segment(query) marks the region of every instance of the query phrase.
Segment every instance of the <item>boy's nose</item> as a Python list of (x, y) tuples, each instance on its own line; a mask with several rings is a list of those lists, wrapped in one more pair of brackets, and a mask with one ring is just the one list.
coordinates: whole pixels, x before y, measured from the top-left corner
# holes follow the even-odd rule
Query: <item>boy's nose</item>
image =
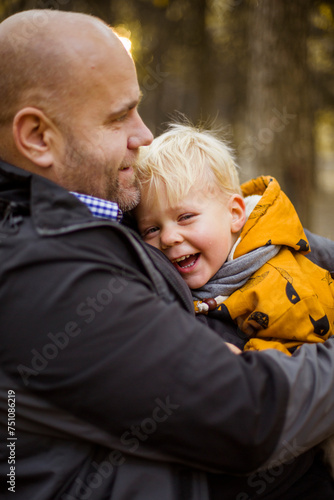
[(178, 231), (174, 229), (165, 229), (161, 231), (160, 240), (160, 245), (162, 250), (166, 249), (182, 242), (183, 238), (179, 231)]

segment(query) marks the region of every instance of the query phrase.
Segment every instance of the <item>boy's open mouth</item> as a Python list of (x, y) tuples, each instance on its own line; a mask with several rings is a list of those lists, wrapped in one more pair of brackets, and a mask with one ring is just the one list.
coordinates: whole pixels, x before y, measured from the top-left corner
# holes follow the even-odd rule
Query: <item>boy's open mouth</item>
[(175, 266), (176, 268), (184, 270), (189, 269), (194, 266), (198, 259), (200, 255), (200, 253), (195, 253), (197, 254), (194, 254), (183, 256), (177, 259), (172, 260), (172, 262)]

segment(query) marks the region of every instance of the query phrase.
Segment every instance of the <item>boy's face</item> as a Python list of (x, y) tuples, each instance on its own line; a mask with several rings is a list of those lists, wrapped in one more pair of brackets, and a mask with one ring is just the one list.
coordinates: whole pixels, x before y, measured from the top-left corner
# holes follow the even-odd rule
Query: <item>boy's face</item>
[(243, 198), (237, 194), (227, 197), (218, 192), (212, 193), (194, 190), (178, 205), (172, 206), (168, 203), (163, 188), (153, 200), (149, 201), (144, 189), (142, 196), (142, 200), (136, 209), (135, 214), (140, 232), (144, 241), (161, 250), (173, 264), (191, 289), (195, 289), (204, 285), (219, 269), (225, 261), (245, 221), (245, 212)]

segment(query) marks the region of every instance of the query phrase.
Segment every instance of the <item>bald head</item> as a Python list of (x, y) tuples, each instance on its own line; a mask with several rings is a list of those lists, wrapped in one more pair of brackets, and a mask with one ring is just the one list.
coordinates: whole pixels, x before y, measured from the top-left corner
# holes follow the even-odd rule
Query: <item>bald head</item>
[(93, 67), (98, 56), (94, 42), (98, 41), (110, 49), (114, 46), (116, 51), (124, 50), (118, 38), (106, 24), (94, 17), (79, 13), (65, 12), (44, 9), (20, 12), (4, 20), (0, 25), (0, 94), (1, 98), (0, 113), (0, 127), (10, 125), (17, 111), (25, 106), (35, 106), (40, 108), (56, 121), (61, 122), (65, 120), (66, 103), (69, 98), (74, 106), (79, 89), (83, 85), (85, 77), (85, 68), (87, 64)]
[(14, 15), (0, 24), (0, 159), (36, 174), (41, 175), (71, 191), (76, 191), (115, 201), (128, 210), (138, 200), (138, 190), (133, 169), (140, 147), (151, 142), (152, 136), (136, 111), (141, 96), (134, 63), (120, 40), (106, 24), (96, 18), (82, 14), (47, 10), (31, 10)]

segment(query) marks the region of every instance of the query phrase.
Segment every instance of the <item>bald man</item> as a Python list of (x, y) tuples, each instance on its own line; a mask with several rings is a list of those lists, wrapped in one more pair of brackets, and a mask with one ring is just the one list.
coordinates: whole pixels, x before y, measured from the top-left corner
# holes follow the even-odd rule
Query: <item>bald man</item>
[[(133, 61), (111, 29), (98, 19), (78, 13), (31, 10), (14, 15), (0, 24), (0, 250), (1, 254), (0, 307), (1, 340), (0, 345), (1, 470), (3, 498), (46, 500), (132, 500), (287, 499), (334, 498), (326, 468), (315, 460), (313, 447), (334, 432), (334, 342), (304, 346), (291, 359), (276, 351), (234, 355), (219, 336), (194, 318), (191, 296), (177, 273), (157, 250), (143, 245), (136, 235), (118, 223), (123, 211), (133, 208), (139, 200), (134, 170), (139, 149), (153, 139), (137, 113), (140, 94)], [(313, 260), (333, 270), (333, 243), (310, 235)], [(237, 338), (234, 324), (227, 318), (223, 337)]]
[[(132, 166), (136, 159), (139, 147), (151, 143), (152, 136), (139, 117), (137, 108), (140, 98), (140, 92), (132, 59), (127, 55), (121, 42), (105, 24), (87, 15), (46, 11), (31, 11), (18, 14), (1, 23), (1, 74), (0, 93), (5, 104), (0, 113), (0, 128), (2, 137), (0, 151), (2, 159), (10, 162), (14, 160), (20, 167), (42, 176), (68, 189), (118, 202), (122, 209), (129, 209), (138, 203), (138, 190), (135, 183)], [(28, 39), (20, 35), (20, 25), (30, 27)]]

